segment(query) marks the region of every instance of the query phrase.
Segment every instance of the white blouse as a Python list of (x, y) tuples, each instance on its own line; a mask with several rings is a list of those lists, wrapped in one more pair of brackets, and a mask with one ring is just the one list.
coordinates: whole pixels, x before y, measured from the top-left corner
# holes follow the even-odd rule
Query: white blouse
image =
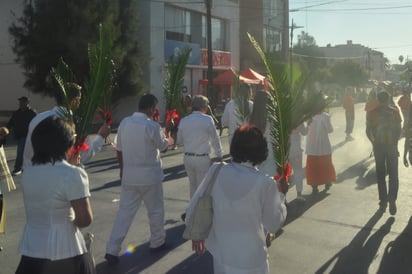
[(330, 115), (325, 112), (313, 116), (312, 121), (308, 127), (308, 133), (306, 139), (306, 154), (308, 155), (323, 156), (328, 155), (332, 153), (332, 149), (330, 141), (328, 135), (333, 132), (333, 128), (331, 122)]
[(22, 179), (22, 183), (23, 196), (26, 214), (26, 222), (19, 246), (19, 251), (21, 255), (37, 258), (41, 258), (53, 260), (65, 259), (86, 253), (87, 251), (83, 236), (79, 229), (73, 222), (75, 216), (70, 201), (90, 196), (88, 176), (85, 171), (81, 168), (71, 165), (65, 161), (53, 164), (35, 165), (33, 166), (29, 165), (25, 167)]
[[(286, 209), (276, 184), (272, 179), (249, 164), (230, 163), (221, 168), (211, 193), (213, 200), (213, 224), (209, 235), (206, 241), (206, 246), (213, 256), (218, 258), (226, 269), (232, 269), (231, 273), (258, 273), (254, 270), (261, 269), (266, 264), (267, 256), (264, 228), (270, 232), (275, 232), (282, 226), (286, 216)], [(213, 165), (208, 172), (209, 177), (216, 165)]]

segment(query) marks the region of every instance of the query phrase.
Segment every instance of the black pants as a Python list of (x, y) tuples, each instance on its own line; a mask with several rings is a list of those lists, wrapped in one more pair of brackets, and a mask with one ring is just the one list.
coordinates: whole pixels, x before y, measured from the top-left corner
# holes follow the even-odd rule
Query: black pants
[(57, 274), (55, 273), (64, 274), (95, 274), (96, 272), (93, 261), (92, 256), (88, 253), (65, 259), (52, 261), (47, 259), (34, 258), (25, 256), (22, 256), (20, 262), (16, 271), (16, 274)]

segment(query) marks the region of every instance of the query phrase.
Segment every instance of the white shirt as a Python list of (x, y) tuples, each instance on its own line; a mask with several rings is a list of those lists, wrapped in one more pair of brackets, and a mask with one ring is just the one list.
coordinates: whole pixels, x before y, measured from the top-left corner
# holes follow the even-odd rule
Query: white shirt
[(223, 152), (221, 142), (216, 130), (212, 117), (199, 111), (193, 111), (192, 114), (185, 117), (180, 121), (177, 134), (177, 144), (183, 144), (185, 153), (204, 154), (210, 154), (212, 146), (214, 153), (215, 157), (222, 157)]
[[(241, 120), (239, 116), (237, 107), (235, 103), (234, 99), (231, 99), (225, 106), (225, 108), (221, 118), (221, 122), (223, 127), (228, 127), (228, 132), (229, 134), (228, 141), (230, 145), (235, 130), (240, 126), (248, 122), (249, 121), (245, 121)], [(251, 101), (247, 101), (249, 102), (249, 106), (250, 112), (251, 113), (253, 109), (253, 102)]]
[[(232, 162), (222, 167), (217, 177), (211, 193), (213, 200), (213, 224), (209, 235), (206, 241), (206, 246), (213, 256), (218, 258), (224, 264), (234, 269), (233, 273), (258, 273), (252, 269), (261, 269), (266, 264), (267, 256), (264, 228), (268, 231), (274, 233), (280, 229), (286, 219), (286, 208), (284, 204), (284, 195), (279, 193), (277, 186), (273, 179), (265, 175), (251, 165), (244, 163), (240, 164)], [(217, 165), (215, 164), (209, 170), (204, 182), (209, 179)], [(203, 181), (192, 200), (205, 189)]]
[(145, 113), (137, 112), (132, 115), (123, 119), (119, 126), (116, 141), (116, 148), (122, 152), (123, 161), (122, 184), (131, 185), (149, 185), (158, 184), (162, 182), (164, 176), (162, 168), (162, 163), (160, 157), (160, 151), (165, 151), (168, 147), (168, 141), (162, 132), (159, 123), (152, 121)]
[(303, 150), (302, 147), (302, 135), (306, 135), (308, 131), (307, 127), (303, 124), (299, 125), (299, 126), (292, 130), (292, 132), (290, 135), (290, 146), (289, 157), (298, 156), (296, 155), (301, 155)]
[(309, 155), (322, 156), (331, 154), (332, 152), (331, 144), (329, 139), (328, 134), (333, 132), (333, 128), (331, 122), (329, 114), (325, 112), (313, 116), (312, 121), (308, 127), (308, 134), (306, 138), (306, 154)]
[[(56, 106), (50, 110), (37, 114), (31, 121), (29, 125), (28, 132), (26, 139), (25, 147), (23, 156), (23, 160), (24, 166), (31, 165), (31, 160), (34, 154), (31, 138), (34, 129), (40, 122), (49, 117), (54, 116), (64, 117), (64, 116), (67, 111), (64, 107)], [(85, 151), (81, 151), (81, 163), (84, 164), (90, 161), (90, 159), (94, 156), (96, 152), (100, 151), (101, 148), (104, 142), (104, 138), (100, 135), (96, 135), (92, 141), (88, 136), (86, 143), (89, 147), (89, 149)]]
[(19, 251), (21, 255), (37, 258), (43, 258), (53, 260), (58, 260), (72, 257), (86, 253), (87, 251), (83, 236), (78, 227), (73, 223), (74, 217), (74, 212), (69, 201), (90, 197), (88, 176), (85, 171), (81, 168), (71, 165), (65, 161), (54, 163), (54, 165), (50, 164), (27, 166), (24, 171), (21, 183), (26, 214), (26, 221), (19, 247)]

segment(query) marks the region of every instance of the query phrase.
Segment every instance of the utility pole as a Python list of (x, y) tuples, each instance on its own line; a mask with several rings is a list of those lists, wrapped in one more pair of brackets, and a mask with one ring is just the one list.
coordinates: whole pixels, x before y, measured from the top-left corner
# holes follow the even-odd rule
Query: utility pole
[(284, 0), (283, 22), (282, 39), (282, 57), (285, 63), (287, 63), (288, 56), (289, 34), (289, 0)]
[[(212, 45), (212, 41), (211, 20), (211, 10), (212, 0), (205, 0), (206, 7), (207, 39), (207, 47), (208, 63), (207, 76), (208, 82), (206, 95), (208, 98), (212, 97), (213, 87), (213, 66)], [(213, 106), (215, 102), (211, 102)]]

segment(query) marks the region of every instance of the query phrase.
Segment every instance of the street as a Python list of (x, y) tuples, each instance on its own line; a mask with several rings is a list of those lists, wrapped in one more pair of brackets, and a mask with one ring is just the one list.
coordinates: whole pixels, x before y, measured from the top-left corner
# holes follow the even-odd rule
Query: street
[[(330, 108), (334, 131), (330, 136), (333, 149), (333, 160), (337, 175), (337, 181), (326, 194), (321, 186), (319, 195), (311, 195), (311, 187), (304, 185), (303, 193), (307, 201), (301, 205), (295, 200), (296, 190), (292, 187), (287, 194), (288, 206), (288, 217), (285, 225), (269, 249), (270, 273), (292, 274), (315, 273), (352, 273), (356, 274), (377, 273), (412, 273), (412, 261), (409, 256), (412, 249), (412, 223), (411, 219), (412, 199), (412, 175), (411, 170), (403, 166), (402, 157), (399, 162), (399, 177), (398, 212), (394, 217), (387, 212), (378, 214), (378, 197), (373, 155), (371, 158), (371, 146), (365, 135), (365, 118), (364, 103), (355, 104), (356, 117), (353, 141), (345, 142), (345, 119), (342, 107)], [(119, 171), (117, 160), (111, 146), (107, 143), (87, 167), (92, 195), (91, 201), (94, 214), (94, 221), (92, 225), (83, 230), (93, 232), (96, 238), (92, 245), (92, 250), (99, 274), (147, 273), (160, 274), (200, 274), (213, 273), (212, 258), (209, 254), (198, 256), (191, 251), (191, 243), (182, 239), (184, 225), (180, 218), (188, 202), (189, 186), (183, 164), (182, 148), (166, 152), (162, 157), (165, 175), (164, 186), (166, 240), (169, 248), (161, 253), (149, 253), (148, 243), (150, 232), (144, 204), (140, 208), (123, 244), (122, 253), (119, 265), (109, 267), (104, 260), (105, 246), (110, 234), (117, 209), (120, 190)], [(21, 175), (14, 179), (18, 190), (5, 194), (7, 213), (7, 231), (5, 235), (0, 235), (0, 244), (4, 249), (0, 253), (0, 274), (13, 274), (21, 257), (16, 250), (25, 222), (25, 216), (20, 184)], [(15, 158), (15, 146), (10, 144), (4, 148), (11, 168)], [(225, 155), (229, 153), (226, 129), (221, 137)], [(404, 138), (399, 143), (399, 151), (402, 156)]]

